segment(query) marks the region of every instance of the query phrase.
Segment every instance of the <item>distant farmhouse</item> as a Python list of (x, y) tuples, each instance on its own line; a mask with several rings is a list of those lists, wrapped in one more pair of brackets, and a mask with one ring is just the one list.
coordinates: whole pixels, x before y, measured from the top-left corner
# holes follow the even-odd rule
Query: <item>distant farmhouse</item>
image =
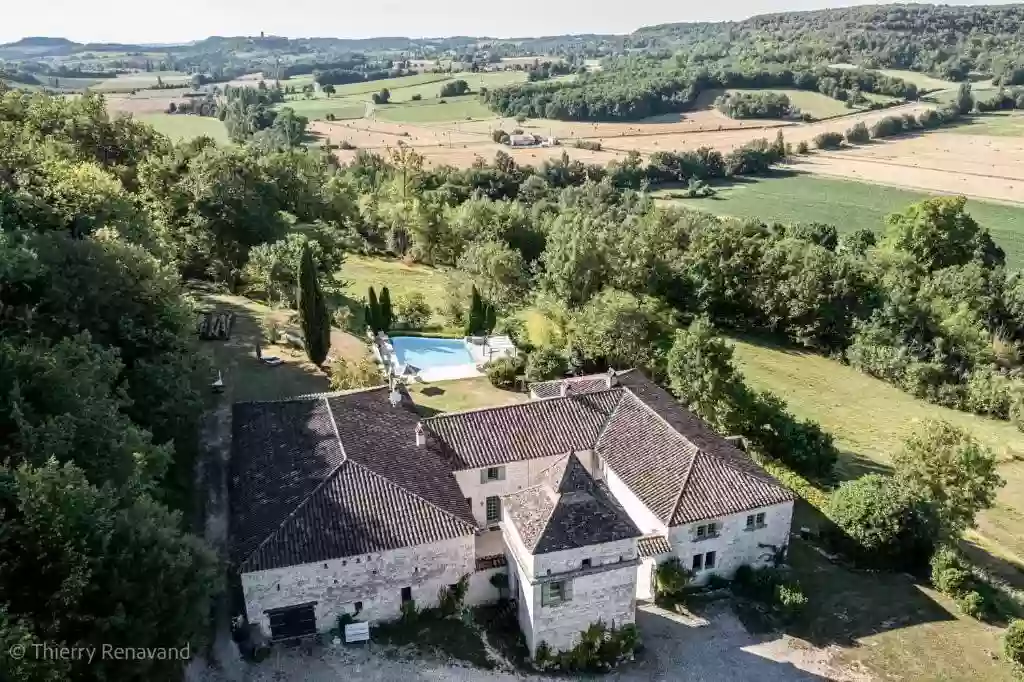
[(234, 409), (231, 502), (232, 562), (240, 576), (248, 618), (276, 640), (332, 629), (342, 613), (370, 622), (398, 618), (406, 601), (424, 607), (437, 606), (439, 590), (469, 576), (468, 604), (496, 601), (500, 594), (489, 578), (504, 572), (531, 655), (543, 641), (556, 651), (571, 648), (590, 624), (599, 620), (618, 626), (633, 622), (637, 600), (652, 598), (655, 566), (677, 556), (700, 584), (712, 575), (731, 576), (738, 566), (763, 564), (788, 543), (794, 495), (660, 388), (636, 370), (534, 384), (528, 403), (419, 418), (407, 393), (385, 387), (272, 402), (237, 404)]

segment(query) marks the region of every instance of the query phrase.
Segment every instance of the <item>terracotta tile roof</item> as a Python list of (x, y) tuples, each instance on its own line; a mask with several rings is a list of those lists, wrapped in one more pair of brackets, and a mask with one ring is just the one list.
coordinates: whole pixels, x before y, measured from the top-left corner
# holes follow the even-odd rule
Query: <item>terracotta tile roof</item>
[(526, 548), (534, 555), (639, 537), (641, 532), (604, 485), (594, 480), (579, 461), (575, 454), (568, 454), (543, 473), (539, 484), (505, 497), (503, 506), (506, 521), (514, 525)]
[(447, 466), (428, 448), (416, 447), (413, 433), (419, 417), (407, 405), (391, 407), (386, 387), (344, 394), (328, 394), (289, 401), (237, 404), (234, 409), (231, 505), (231, 558), (243, 573), (389, 550), (474, 534), (477, 527), (469, 508)]
[(521, 460), (590, 449), (621, 397), (620, 388), (581, 395), (442, 415), (423, 420), (432, 447), (442, 453), (454, 470), (484, 467)]
[(533, 383), (528, 386), (532, 395), (540, 399), (562, 397), (561, 392), (564, 384), (567, 395), (576, 395), (596, 392), (611, 388), (608, 381), (608, 375), (590, 375), (588, 376), (576, 377)]
[(672, 553), (672, 549), (668, 540), (664, 535), (655, 535), (642, 536), (638, 541), (638, 553), (640, 557), (644, 557), (657, 556)]

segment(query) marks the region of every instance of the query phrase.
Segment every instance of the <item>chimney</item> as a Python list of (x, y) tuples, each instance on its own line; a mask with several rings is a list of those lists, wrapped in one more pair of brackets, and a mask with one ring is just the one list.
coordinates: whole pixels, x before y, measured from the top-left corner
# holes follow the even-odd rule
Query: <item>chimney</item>
[(560, 384), (560, 397), (566, 397), (568, 389), (569, 384), (568, 380), (563, 380)]
[(416, 446), (424, 446), (426, 443), (426, 433), (424, 428), (421, 422), (416, 425), (415, 434)]
[(606, 378), (606, 383), (608, 388), (611, 388), (617, 385), (617, 379), (616, 372), (613, 367), (609, 367)]

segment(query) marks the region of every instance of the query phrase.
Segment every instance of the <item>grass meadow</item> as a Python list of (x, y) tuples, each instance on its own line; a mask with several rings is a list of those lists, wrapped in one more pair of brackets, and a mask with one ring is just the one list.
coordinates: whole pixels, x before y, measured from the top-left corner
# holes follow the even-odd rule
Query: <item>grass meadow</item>
[(970, 123), (949, 128), (949, 132), (959, 134), (1007, 137), (1024, 137), (1024, 113), (1018, 112), (991, 112), (982, 117), (974, 117)]
[[(879, 233), (885, 230), (885, 216), (936, 194), (845, 180), (798, 174), (777, 174), (776, 176), (745, 180), (721, 188), (716, 196), (703, 199), (668, 199), (674, 204), (706, 212), (743, 218), (756, 218), (766, 222), (819, 222), (833, 224), (842, 233), (865, 227)], [(997, 243), (1006, 251), (1008, 267), (1018, 268), (1024, 266), (1024, 207), (970, 199), (967, 205), (969, 212), (981, 225), (989, 230)], [(653, 193), (655, 197), (672, 195), (673, 190), (660, 190)]]

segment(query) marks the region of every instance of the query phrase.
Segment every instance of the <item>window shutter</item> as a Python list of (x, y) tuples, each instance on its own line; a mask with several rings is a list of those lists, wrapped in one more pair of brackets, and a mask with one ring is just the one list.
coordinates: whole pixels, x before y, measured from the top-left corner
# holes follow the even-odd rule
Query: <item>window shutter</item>
[(563, 601), (572, 601), (572, 587), (573, 581), (570, 579), (563, 582)]
[(482, 484), (487, 482), (487, 468), (484, 468), (480, 470), (480, 481)]
[(505, 480), (506, 474), (505, 467), (503, 466), (499, 468), (499, 474), (498, 479), (501, 480)]

